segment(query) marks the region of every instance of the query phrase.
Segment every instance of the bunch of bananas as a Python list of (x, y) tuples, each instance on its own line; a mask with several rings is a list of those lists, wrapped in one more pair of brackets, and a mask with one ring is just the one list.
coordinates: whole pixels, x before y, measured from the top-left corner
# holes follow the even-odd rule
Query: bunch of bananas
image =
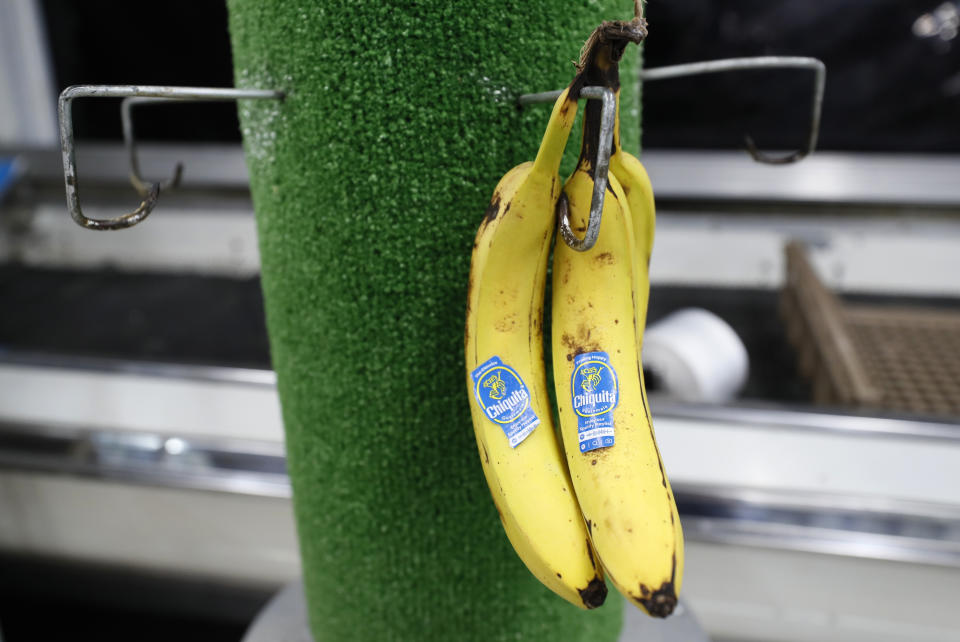
[[(465, 341), (467, 386), (481, 464), (506, 534), (522, 561), (543, 584), (568, 601), (587, 610), (601, 605), (607, 596), (606, 579), (650, 616), (667, 617), (676, 605), (683, 569), (683, 540), (678, 513), (654, 438), (640, 359), (649, 290), (648, 267), (654, 231), (654, 207), (650, 182), (640, 161), (620, 148), (618, 63), (628, 42), (639, 42), (646, 34), (643, 20), (601, 24), (585, 45), (575, 79), (556, 101), (535, 161), (516, 166), (500, 180), (477, 234), (472, 253)], [(588, 251), (575, 251), (558, 235), (553, 252), (552, 313), (552, 363), (560, 430), (555, 428), (544, 357), (543, 308), (550, 251), (558, 216), (582, 234), (589, 220), (600, 128), (601, 105), (590, 100), (585, 110), (581, 154), (576, 169), (564, 184), (558, 175), (561, 158), (576, 115), (581, 89), (599, 85), (616, 91), (618, 110), (598, 241)]]

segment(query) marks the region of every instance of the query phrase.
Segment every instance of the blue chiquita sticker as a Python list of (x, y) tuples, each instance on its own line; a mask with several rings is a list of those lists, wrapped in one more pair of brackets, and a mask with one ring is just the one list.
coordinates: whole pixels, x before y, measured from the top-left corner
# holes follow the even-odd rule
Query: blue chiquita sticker
[(530, 392), (518, 373), (497, 356), (493, 356), (471, 373), (473, 378), (475, 395), (479, 405), (489, 420), (500, 426), (507, 438), (510, 446), (514, 448), (530, 435), (540, 422), (530, 405)]
[(574, 358), (574, 369), (571, 381), (571, 401), (577, 417), (580, 452), (584, 453), (597, 449), (613, 446), (615, 442), (614, 436), (613, 411), (618, 402), (618, 382), (616, 374), (609, 361), (608, 353), (599, 351), (580, 354)]

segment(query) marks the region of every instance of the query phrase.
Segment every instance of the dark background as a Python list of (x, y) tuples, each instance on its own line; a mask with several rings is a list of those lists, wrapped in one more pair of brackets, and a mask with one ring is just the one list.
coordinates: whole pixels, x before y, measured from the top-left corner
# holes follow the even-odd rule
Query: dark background
[[(650, 0), (646, 8), (651, 27), (646, 46), (646, 65), (654, 66), (733, 56), (790, 55), (818, 57), (828, 66), (820, 149), (858, 151), (960, 152), (960, 38), (945, 24), (937, 36), (917, 37), (913, 27), (919, 16), (948, 4), (956, 13), (959, 3), (931, 0)], [(650, 83), (645, 89), (644, 145), (652, 147), (727, 148), (742, 146), (742, 135), (751, 132), (760, 148), (799, 148), (805, 138), (812, 88), (812, 73), (803, 69), (730, 73)]]
[[(949, 17), (958, 15), (960, 2), (935, 0), (650, 0), (646, 9), (651, 28), (645, 51), (647, 67), (735, 56), (778, 55), (814, 56), (823, 60), (829, 68), (819, 149), (855, 151), (960, 152), (960, 38)], [(71, 0), (43, 0), (58, 87), (80, 83), (157, 84), (233, 86), (225, 3), (175, 0), (162, 3), (78, 2)], [(813, 73), (801, 70), (739, 72), (649, 83), (644, 96), (644, 146), (654, 148), (742, 148), (743, 134), (750, 133), (762, 149), (798, 148), (806, 137)], [(239, 141), (235, 107), (227, 104), (152, 106), (137, 117), (138, 137), (174, 141)], [(83, 100), (75, 102), (75, 123), (80, 138), (121, 140), (118, 104), (107, 100)], [(940, 7), (952, 10), (933, 20), (933, 35), (921, 36), (915, 33), (917, 18)]]

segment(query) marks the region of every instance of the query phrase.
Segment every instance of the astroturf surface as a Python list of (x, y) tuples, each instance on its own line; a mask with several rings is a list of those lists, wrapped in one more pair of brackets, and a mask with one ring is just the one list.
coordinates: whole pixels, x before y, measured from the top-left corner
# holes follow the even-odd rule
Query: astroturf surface
[[(311, 625), (315, 640), (614, 640), (620, 630), (622, 602), (612, 589), (606, 605), (588, 614), (542, 588), (510, 547), (490, 498), (477, 456), (465, 384), (463, 337), (467, 279), (473, 237), (498, 179), (515, 165), (534, 158), (550, 106), (516, 107), (519, 94), (564, 88), (571, 80), (582, 43), (601, 20), (632, 18), (633, 2), (489, 1), (422, 3), (228, 0), (237, 87), (284, 89), (285, 101), (241, 102), (240, 117), (258, 224), (265, 306), (273, 365), (278, 376)], [(623, 147), (637, 148), (636, 48), (631, 46), (622, 67)], [(569, 168), (580, 143), (577, 134), (568, 145)]]

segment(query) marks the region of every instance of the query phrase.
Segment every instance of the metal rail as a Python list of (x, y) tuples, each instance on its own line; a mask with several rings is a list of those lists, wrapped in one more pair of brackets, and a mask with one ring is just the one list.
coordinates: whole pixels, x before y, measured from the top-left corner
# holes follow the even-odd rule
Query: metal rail
[[(748, 488), (722, 487), (676, 483), (674, 488), (687, 539), (698, 542), (788, 550), (946, 566), (960, 568), (960, 506)], [(169, 435), (0, 422), (0, 472), (12, 471), (46, 475), (66, 475), (156, 487), (219, 492), (256, 497), (289, 499), (291, 491), (281, 444), (240, 440), (185, 438)]]

